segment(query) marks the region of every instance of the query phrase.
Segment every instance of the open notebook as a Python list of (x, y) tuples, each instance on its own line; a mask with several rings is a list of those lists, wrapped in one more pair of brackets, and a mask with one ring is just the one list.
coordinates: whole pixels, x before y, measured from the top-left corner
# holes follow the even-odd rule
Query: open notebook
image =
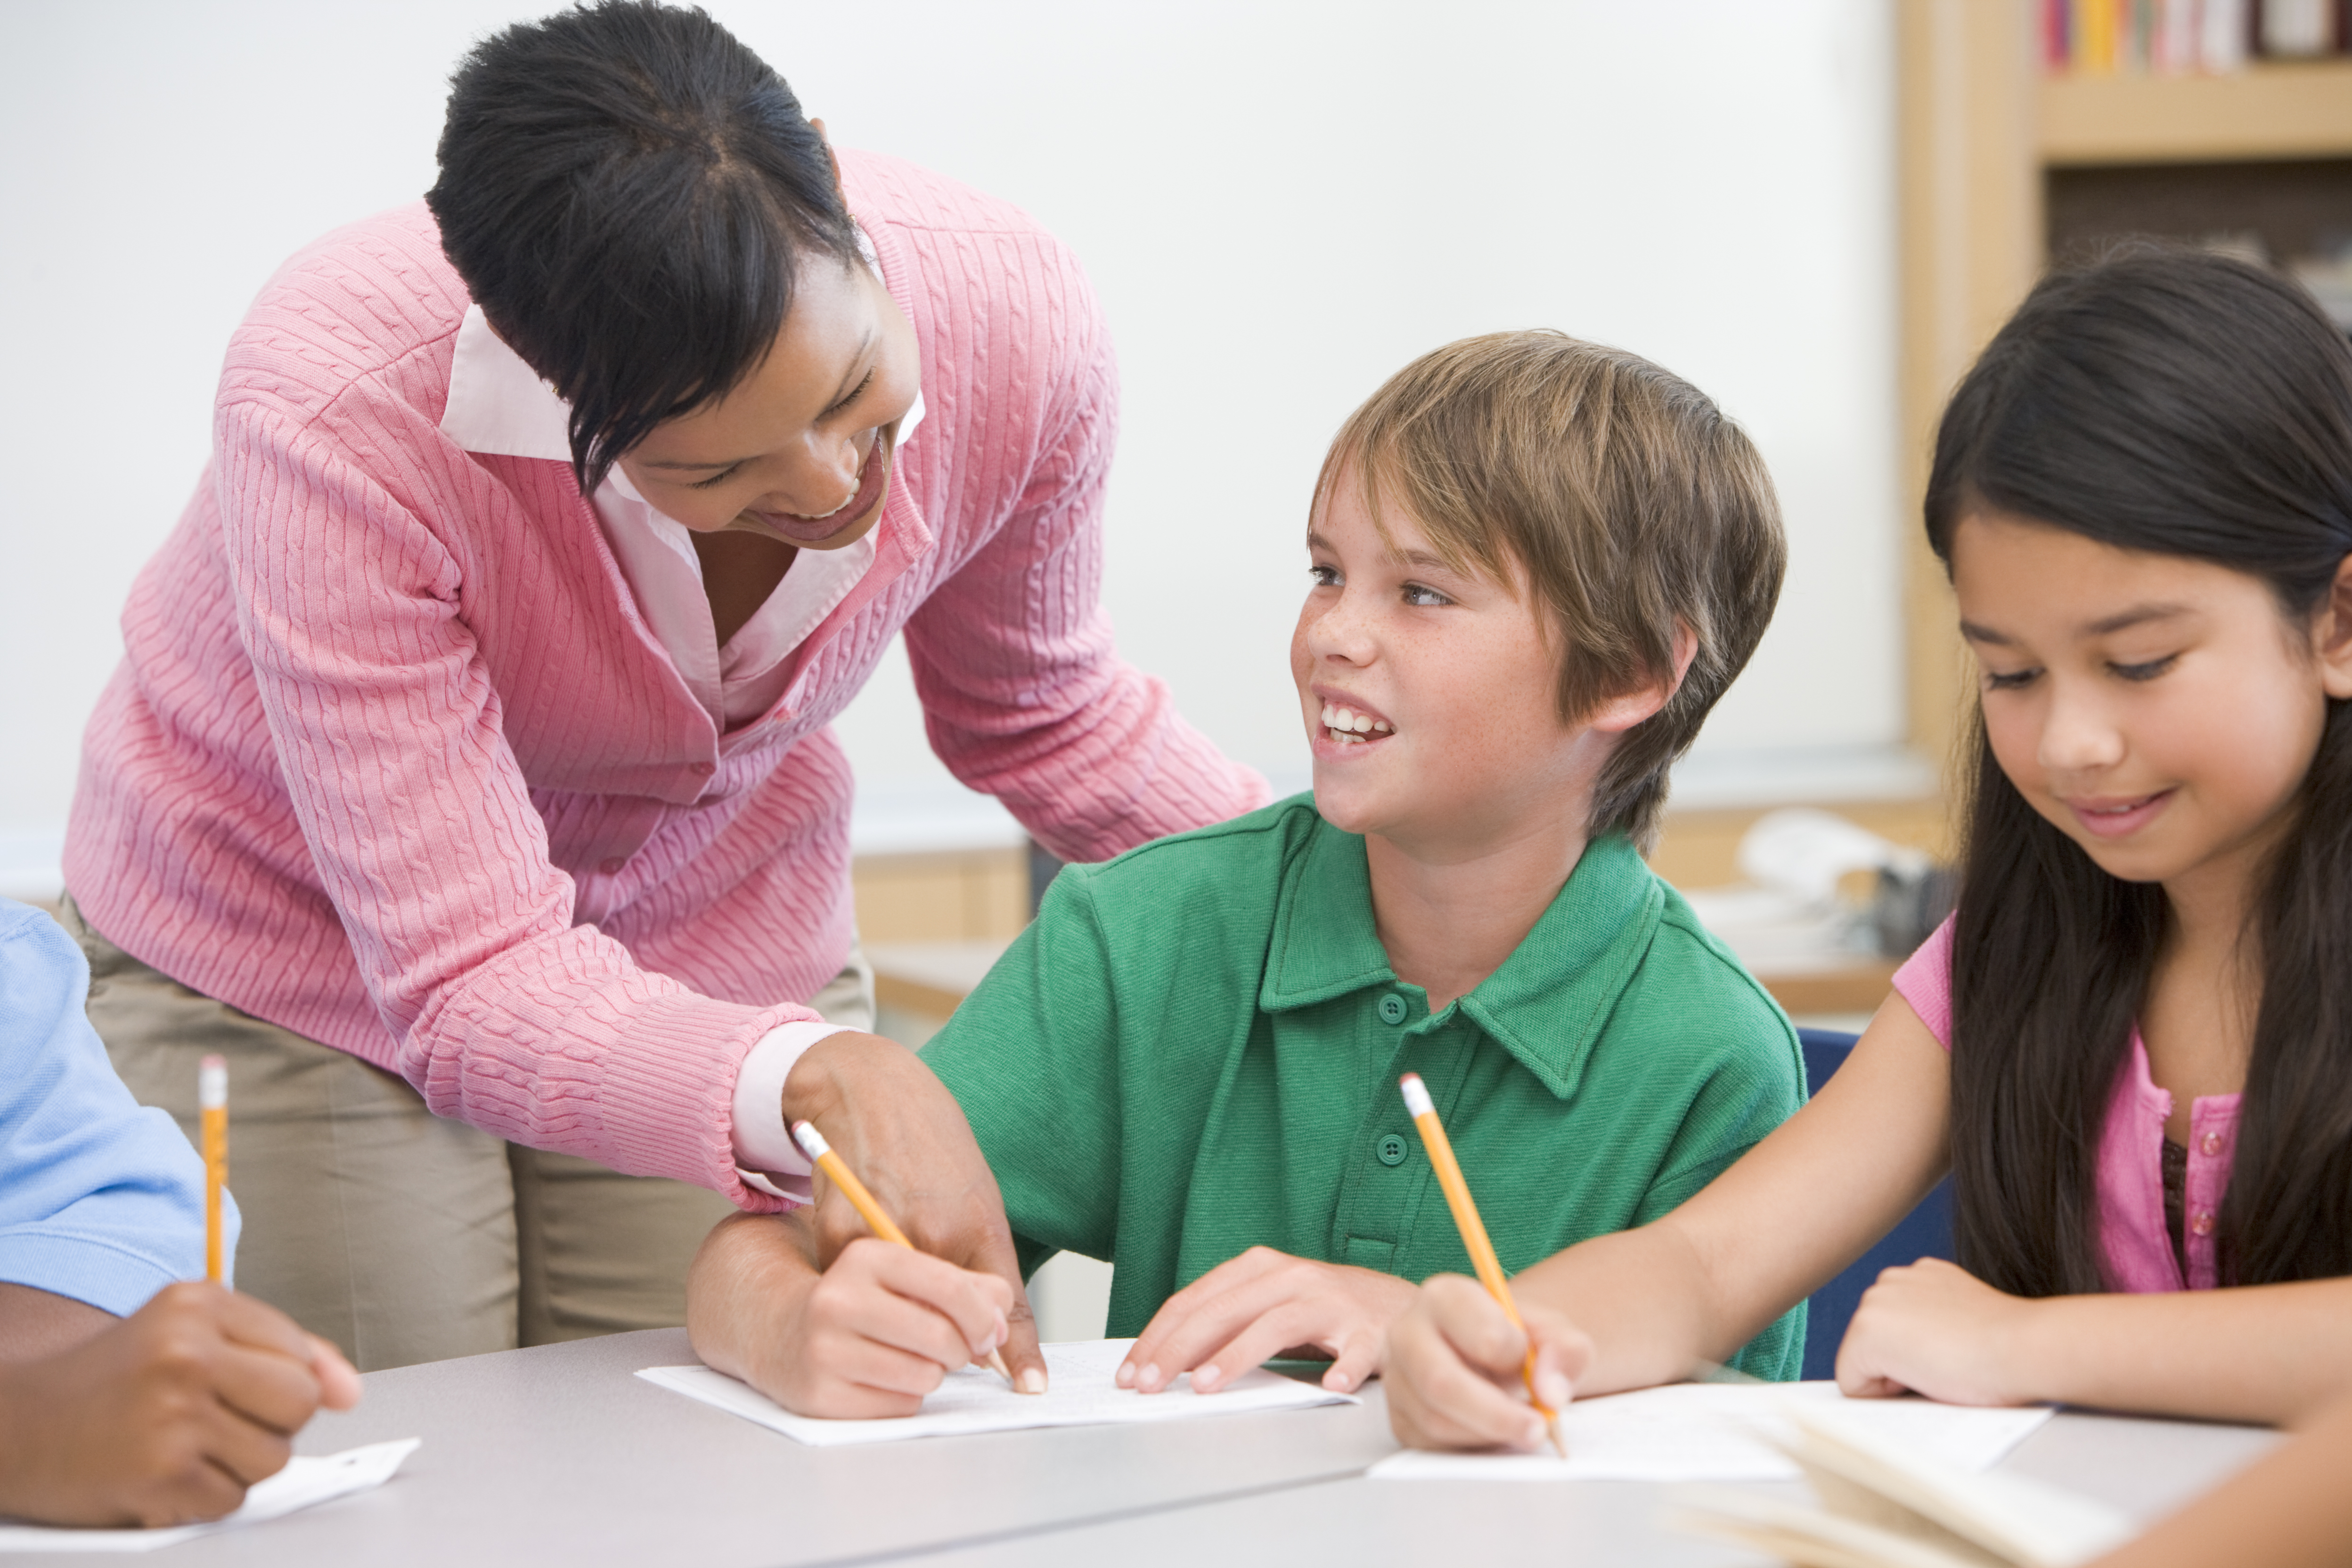
[(1689, 1491), (1675, 1521), (1685, 1530), (1737, 1542), (1805, 1568), (2072, 1568), (2119, 1544), (2132, 1534), (2128, 1520), (2103, 1504), (2017, 1476), (1964, 1468), (1906, 1436), (1871, 1425), (1835, 1405), (1804, 1402), (1787, 1405), (1784, 1425), (1769, 1437), (1800, 1468), (1820, 1500), (1816, 1504), (1726, 1488)]

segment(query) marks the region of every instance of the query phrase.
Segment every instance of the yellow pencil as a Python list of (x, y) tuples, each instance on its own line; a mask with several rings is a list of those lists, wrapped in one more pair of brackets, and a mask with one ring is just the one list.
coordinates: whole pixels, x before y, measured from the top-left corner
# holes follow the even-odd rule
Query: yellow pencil
[(217, 1283), (224, 1279), (223, 1194), (227, 1179), (227, 1090), (225, 1058), (208, 1054), (200, 1059), (199, 1086), (202, 1152), (205, 1168), (206, 1279)]
[[(806, 1154), (845, 1194), (880, 1240), (913, 1250), (913, 1244), (810, 1121), (795, 1121), (791, 1129), (793, 1138)], [(1020, 1393), (999, 1350), (991, 1350), (986, 1363)]]
[[(1402, 1093), (1414, 1121), (1480, 1280), (1515, 1326), (1526, 1333), (1526, 1326), (1517, 1310), (1504, 1271), (1491, 1244), (1423, 1081), (1414, 1072), (1401, 1077)], [(1522, 1372), (1530, 1405), (1544, 1419), (1552, 1446), (1563, 1459), (1566, 1456), (1556, 1413), (1536, 1392), (1536, 1352), (1530, 1336)]]

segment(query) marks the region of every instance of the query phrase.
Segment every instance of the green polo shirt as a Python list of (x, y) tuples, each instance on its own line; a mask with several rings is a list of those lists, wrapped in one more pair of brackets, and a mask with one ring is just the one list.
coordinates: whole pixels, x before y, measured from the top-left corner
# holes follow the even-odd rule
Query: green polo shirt
[[(1135, 1335), (1171, 1293), (1253, 1246), (1419, 1279), (1473, 1268), (1397, 1088), (1408, 1069), (1426, 1081), (1505, 1268), (1514, 1274), (1580, 1240), (1651, 1222), (1692, 1195), (1799, 1108), (1804, 1079), (1795, 1032), (1775, 1003), (1621, 837), (1591, 844), (1547, 911), (1507, 961), (1475, 989), (1433, 1016), (1422, 989), (1396, 979), (1375, 931), (1363, 838), (1326, 825), (1304, 795), (1223, 825), (1153, 842), (1101, 866), (1068, 866), (1048, 889), (1038, 917), (921, 1054), (958, 1099), (999, 1182), (1027, 1271), (1064, 1248), (1115, 1264), (1108, 1332)], [(1736, 1363), (1759, 1377), (1796, 1377), (1804, 1344), (1801, 1304), (1748, 1344)]]

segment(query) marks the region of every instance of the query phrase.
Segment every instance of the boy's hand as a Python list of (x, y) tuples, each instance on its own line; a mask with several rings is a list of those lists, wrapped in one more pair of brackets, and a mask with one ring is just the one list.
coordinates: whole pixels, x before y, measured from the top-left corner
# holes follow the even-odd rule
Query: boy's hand
[[(744, 1379), (796, 1414), (831, 1418), (881, 1418), (912, 1415), (949, 1373), (982, 1359), (1005, 1339), (1013, 1292), (998, 1276), (964, 1269), (925, 1254), (868, 1237), (851, 1242), (821, 1276), (806, 1264), (779, 1278), (781, 1291), (735, 1297), (739, 1314), (749, 1302), (766, 1321), (731, 1323), (722, 1340), (709, 1345), (698, 1332), (696, 1346), (713, 1365)], [(760, 1239), (763, 1232), (746, 1228), (744, 1237)]]
[(1319, 1348), (1334, 1360), (1321, 1384), (1336, 1392), (1353, 1392), (1378, 1368), (1382, 1332), (1416, 1293), (1408, 1281), (1364, 1268), (1310, 1261), (1257, 1246), (1213, 1269), (1165, 1301), (1117, 1372), (1118, 1385), (1155, 1394), (1189, 1371), (1196, 1392), (1210, 1393), (1288, 1348)]
[[(1438, 1449), (1513, 1447), (1533, 1450), (1547, 1442), (1544, 1422), (1527, 1403), (1522, 1370), (1528, 1342), (1476, 1280), (1455, 1275), (1437, 1275), (1427, 1280), (1389, 1331), (1382, 1366), (1392, 1432), (1407, 1447)], [(1554, 1410), (1565, 1409), (1571, 1396), (1571, 1381), (1591, 1363), (1592, 1342), (1560, 1313), (1522, 1301), (1519, 1310), (1537, 1343), (1537, 1388)]]
[(1948, 1261), (1925, 1258), (1913, 1265), (1887, 1268), (1864, 1294), (1840, 1346), (1835, 1373), (1842, 1392), (1853, 1396), (1890, 1396), (1913, 1391), (1947, 1403), (1985, 1405), (2014, 1405), (2033, 1401), (2018, 1350), (2020, 1331), (2036, 1303), (2003, 1293)]
[(290, 1438), (320, 1405), (347, 1410), (360, 1398), (359, 1376), (331, 1344), (306, 1333), (276, 1309), (209, 1283), (169, 1285), (137, 1312), (73, 1349), (36, 1361), (0, 1365), (0, 1513), (68, 1526), (153, 1526), (219, 1518), (240, 1505), (247, 1488), (282, 1468), (290, 1454)]
[[(1016, 1381), (1034, 1376), (1042, 1391), (1045, 1370), (1000, 1190), (955, 1099), (913, 1052), (886, 1037), (845, 1031), (820, 1040), (795, 1063), (785, 1082), (782, 1107), (785, 1121), (811, 1120), (921, 1252), (970, 1270), (995, 1275), (1008, 1287), (1006, 1362)], [(814, 1182), (814, 1233), (818, 1266), (828, 1268), (847, 1246), (872, 1234), (854, 1207), (820, 1175)]]

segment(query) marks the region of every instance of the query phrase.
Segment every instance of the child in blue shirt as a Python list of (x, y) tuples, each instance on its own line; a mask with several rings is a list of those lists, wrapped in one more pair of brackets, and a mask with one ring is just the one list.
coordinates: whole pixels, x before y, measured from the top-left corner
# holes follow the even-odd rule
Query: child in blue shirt
[[(89, 972), (80, 953), (58, 924), (32, 907), (0, 900), (0, 1514), (63, 1524), (154, 1525), (220, 1517), (241, 1503), (246, 1488), (285, 1465), (291, 1436), (320, 1404), (348, 1409), (359, 1396), (356, 1374), (334, 1349), (262, 1302), (204, 1282), (204, 1166), (166, 1111), (139, 1107), (113, 1071), (84, 1013)], [(225, 1199), (227, 1250), (233, 1255), (238, 1216)]]

